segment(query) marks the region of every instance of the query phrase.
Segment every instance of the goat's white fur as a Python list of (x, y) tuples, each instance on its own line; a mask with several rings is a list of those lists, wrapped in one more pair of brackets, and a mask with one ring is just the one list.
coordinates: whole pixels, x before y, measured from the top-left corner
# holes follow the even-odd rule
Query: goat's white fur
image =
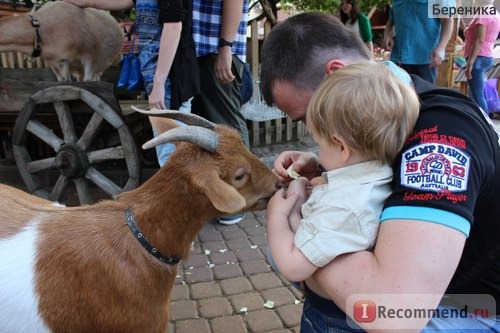
[[(9, 304), (0, 310), (0, 327), (2, 327), (2, 332), (20, 332), (18, 323), (22, 322), (22, 325), (30, 328), (25, 332), (49, 332), (49, 330), (38, 313), (38, 298), (35, 292), (33, 282), (35, 278), (34, 267), (34, 256), (26, 256), (27, 253), (36, 254), (37, 222), (32, 220), (23, 230), (11, 238), (3, 239), (0, 238), (0, 270), (0, 304)], [(14, 302), (7, 302), (10, 300), (17, 300)]]
[(106, 200), (93, 205), (74, 207), (57, 206), (50, 202), (5, 185), (0, 186), (0, 332), (77, 332), (163, 333), (168, 329), (169, 295), (175, 279), (177, 266), (164, 265), (145, 250), (134, 237), (125, 222), (125, 210), (130, 209), (134, 214), (140, 229), (149, 241), (164, 255), (186, 258), (191, 244), (198, 232), (209, 219), (221, 215), (256, 209), (264, 209), (268, 199), (277, 189), (277, 176), (244, 146), (237, 131), (219, 125), (214, 129), (219, 135), (219, 146), (214, 154), (190, 143), (180, 143), (167, 164), (137, 189), (123, 193), (115, 200)]

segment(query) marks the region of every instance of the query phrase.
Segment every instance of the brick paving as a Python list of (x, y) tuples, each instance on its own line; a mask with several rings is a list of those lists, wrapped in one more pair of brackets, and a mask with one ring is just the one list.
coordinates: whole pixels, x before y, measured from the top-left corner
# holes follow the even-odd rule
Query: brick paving
[(171, 308), (169, 333), (202, 333), (293, 332), (299, 332), (300, 317), (302, 309), (299, 292), (271, 268), (267, 260), (267, 241), (265, 211), (247, 212), (245, 219), (237, 224), (228, 226), (219, 224), (215, 221), (209, 221), (200, 232), (195, 242), (194, 251), (186, 262), (181, 263), (171, 297)]

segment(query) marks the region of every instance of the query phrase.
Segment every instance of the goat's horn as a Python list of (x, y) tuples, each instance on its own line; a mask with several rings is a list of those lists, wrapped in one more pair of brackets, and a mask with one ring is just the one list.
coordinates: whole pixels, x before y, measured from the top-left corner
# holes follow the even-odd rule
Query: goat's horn
[(212, 153), (216, 151), (219, 141), (219, 134), (212, 130), (203, 127), (195, 126), (180, 126), (182, 127), (177, 127), (162, 133), (156, 137), (147, 142), (142, 145), (142, 149), (148, 149), (167, 142), (178, 141), (186, 141), (195, 144)]
[(132, 109), (140, 113), (150, 116), (155, 116), (169, 118), (177, 120), (189, 125), (196, 126), (204, 127), (209, 129), (213, 129), (216, 125), (208, 120), (202, 117), (190, 113), (180, 112), (176, 110), (160, 110), (154, 108), (150, 110), (144, 110), (131, 105)]

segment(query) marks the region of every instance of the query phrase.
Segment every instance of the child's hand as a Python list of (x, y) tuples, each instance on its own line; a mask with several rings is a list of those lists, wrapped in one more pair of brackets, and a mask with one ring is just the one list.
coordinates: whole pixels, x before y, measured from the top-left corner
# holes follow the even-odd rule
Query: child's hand
[(287, 193), (297, 193), (298, 197), (296, 207), (298, 204), (299, 208), (304, 202), (306, 202), (311, 192), (310, 189), (312, 186), (311, 182), (306, 178), (305, 177), (301, 177), (292, 181), (289, 185), (287, 191)]
[(267, 209), (268, 221), (270, 218), (268, 217), (278, 217), (288, 219), (289, 216), (293, 209), (298, 197), (297, 193), (292, 193), (283, 189), (281, 189), (274, 194), (271, 198), (268, 204)]
[(297, 193), (297, 199), (294, 206), (291, 211), (289, 217), (289, 225), (291, 229), (294, 233), (298, 228), (302, 219), (301, 207), (307, 200), (310, 194), (310, 186), (311, 188), (310, 181), (303, 177), (298, 179), (294, 180), (290, 183), (288, 188), (287, 193)]

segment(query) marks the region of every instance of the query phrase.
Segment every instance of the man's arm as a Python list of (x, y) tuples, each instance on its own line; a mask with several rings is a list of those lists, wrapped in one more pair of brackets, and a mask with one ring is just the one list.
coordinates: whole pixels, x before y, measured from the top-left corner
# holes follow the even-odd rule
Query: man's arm
[[(411, 309), (432, 309), (436, 308), (455, 271), (461, 256), (465, 242), (465, 235), (455, 229), (435, 223), (415, 220), (394, 220), (386, 220), (381, 224), (376, 245), (374, 252), (366, 251), (342, 255), (338, 257), (326, 266), (318, 270), (314, 275), (315, 279), (340, 308), (352, 315), (353, 309), (346, 309), (346, 302), (349, 296), (356, 294), (417, 294), (418, 298), (412, 297), (407, 304), (401, 304), (401, 299), (395, 300), (394, 306), (398, 308)], [(397, 324), (411, 329), (422, 329), (426, 324), (429, 318), (404, 318)], [(377, 317), (377, 324), (384, 326), (384, 320)], [(385, 328), (389, 327), (385, 321)]]
[(393, 30), (394, 24), (393, 22), (389, 20), (386, 24), (383, 36), (383, 39), (382, 44), (385, 49), (389, 51), (393, 49), (392, 48), (394, 43), (393, 34)]
[(466, 69), (466, 76), (468, 80), (472, 80), (472, 69), (480, 50), (485, 38), (487, 28), (485, 25), (477, 24), (474, 28), (474, 39), (473, 41), (471, 53), (468, 59)]
[[(236, 36), (242, 15), (243, 11), (243, 6), (244, 0), (224, 0), (223, 3), (221, 29), (220, 35), (219, 37), (224, 39), (229, 42), (233, 42)], [(230, 46), (224, 46), (219, 48), (218, 55), (215, 65), (215, 74), (218, 80), (223, 83), (228, 83), (234, 80), (235, 77), (231, 70), (232, 60), (232, 50)]]
[(165, 85), (175, 56), (180, 39), (182, 28), (182, 22), (167, 22), (163, 23), (163, 28), (161, 36), (157, 66), (154, 77), (153, 89), (149, 97), (149, 108), (166, 109), (165, 100)]
[(430, 56), (431, 62), (431, 67), (435, 67), (440, 65), (444, 59), (446, 47), (449, 40), (452, 34), (453, 30), (453, 18), (441, 18), (441, 32), (440, 37), (438, 43), (436, 47), (432, 52)]

